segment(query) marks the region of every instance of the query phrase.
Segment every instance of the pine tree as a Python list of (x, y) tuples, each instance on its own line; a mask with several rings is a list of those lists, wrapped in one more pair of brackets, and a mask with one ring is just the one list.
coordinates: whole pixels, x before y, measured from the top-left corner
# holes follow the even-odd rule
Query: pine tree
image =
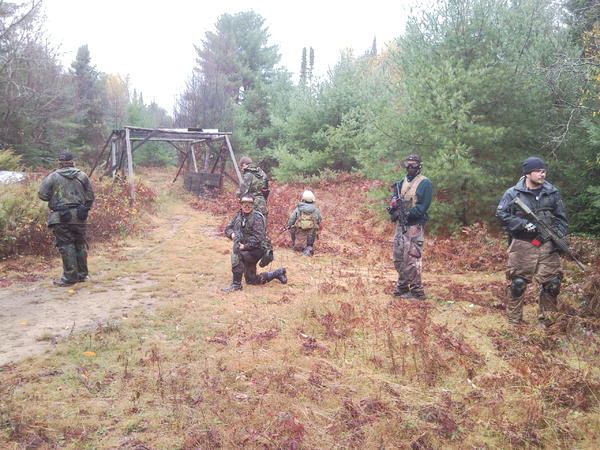
[(307, 82), (307, 51), (306, 47), (303, 47), (302, 52), (301, 62), (300, 75), (300, 84), (301, 86), (305, 86)]
[(309, 85), (310, 84), (312, 84), (312, 80), (314, 71), (314, 58), (315, 58), (314, 54), (314, 50), (311, 46), (310, 48), (309, 57), (308, 72), (307, 77)]

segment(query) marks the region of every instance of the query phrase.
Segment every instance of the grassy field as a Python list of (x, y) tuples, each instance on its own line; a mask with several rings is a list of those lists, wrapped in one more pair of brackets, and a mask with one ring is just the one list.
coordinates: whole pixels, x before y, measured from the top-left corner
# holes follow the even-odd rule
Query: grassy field
[[(372, 183), (348, 179), (334, 185), (321, 184), (314, 189), (326, 222), (313, 259), (287, 250), (287, 235), (277, 234), (302, 191), (303, 186), (274, 186), (270, 219), (277, 257), (270, 270), (286, 265), (290, 283), (248, 287), (228, 295), (218, 290), (231, 282), (229, 259), (231, 244), (220, 232), (235, 210), (235, 202), (227, 197), (212, 202), (194, 199), (168, 185), (171, 174), (147, 174), (149, 184), (159, 189), (159, 206), (143, 235), (133, 236), (116, 248), (93, 248), (90, 269), (99, 274), (88, 289), (118, 297), (114, 279), (130, 278), (134, 296), (156, 299), (156, 307), (134, 307), (124, 316), (100, 322), (94, 328), (59, 339), (51, 352), (0, 367), (0, 447), (5, 448), (122, 448), (126, 449), (263, 448), (367, 448), (456, 449), (532, 448), (599, 448), (600, 347), (597, 333), (600, 321), (573, 315), (582, 287), (583, 275), (568, 261), (561, 317), (548, 329), (536, 325), (535, 291), (531, 287), (524, 315), (529, 325), (511, 328), (503, 316), (505, 283), (503, 271), (505, 245), (480, 225), (466, 229), (461, 237), (427, 239), (424, 277), (429, 300), (422, 302), (399, 300), (391, 296), (396, 275), (391, 260), (392, 229), (376, 211), (359, 207)], [(589, 244), (587, 252), (597, 255), (598, 244)]]

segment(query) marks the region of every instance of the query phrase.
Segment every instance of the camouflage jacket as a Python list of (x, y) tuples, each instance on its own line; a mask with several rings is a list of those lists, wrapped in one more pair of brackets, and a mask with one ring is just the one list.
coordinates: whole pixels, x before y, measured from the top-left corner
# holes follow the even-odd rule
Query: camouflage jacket
[(38, 195), (41, 200), (48, 202), (48, 206), (51, 211), (48, 217), (48, 225), (52, 225), (60, 223), (65, 223), (60, 220), (60, 211), (67, 209), (72, 209), (71, 218), (67, 223), (80, 224), (87, 222), (77, 218), (76, 209), (79, 206), (91, 207), (94, 201), (94, 194), (90, 180), (84, 172), (72, 167), (66, 167), (57, 170), (48, 175), (42, 182), (39, 189)]
[(252, 250), (263, 247), (263, 243), (266, 239), (266, 230), (264, 217), (258, 210), (254, 210), (248, 215), (244, 215), (240, 210), (237, 214), (224, 230), (224, 236), (231, 238), (232, 233), (235, 233), (235, 240), (239, 239), (239, 244), (244, 244), (245, 250)]
[(256, 197), (264, 197), (263, 189), (268, 189), (268, 178), (265, 172), (260, 167), (250, 166), (244, 170), (242, 177), (242, 182), (240, 186), (239, 196), (249, 193)]
[(559, 236), (565, 236), (568, 231), (568, 222), (566, 210), (559, 191), (556, 187), (545, 180), (540, 191), (537, 195), (526, 187), (525, 181), (525, 177), (522, 177), (517, 184), (506, 191), (497, 207), (496, 216), (500, 221), (504, 228), (512, 238), (524, 240), (530, 240), (537, 237), (537, 231), (531, 232), (526, 231), (525, 226), (529, 221), (521, 210), (515, 205), (511, 203), (517, 196), (549, 226), (555, 229)]
[(313, 214), (316, 225), (320, 225), (322, 218), (320, 211), (316, 205), (312, 203), (301, 201), (293, 212), (290, 217), (287, 224), (288, 228), (293, 227), (299, 219), (302, 212), (309, 213)]

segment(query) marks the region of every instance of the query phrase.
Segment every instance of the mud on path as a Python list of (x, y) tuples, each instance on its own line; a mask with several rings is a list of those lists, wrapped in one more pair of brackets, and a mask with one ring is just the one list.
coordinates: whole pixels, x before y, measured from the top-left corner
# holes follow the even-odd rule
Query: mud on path
[[(61, 263), (58, 257), (49, 261), (46, 269), (36, 277), (41, 280), (30, 282), (17, 282), (0, 290), (0, 366), (51, 350), (56, 343), (74, 333), (93, 328), (114, 320), (126, 320), (131, 309), (150, 309), (166, 297), (159, 294), (161, 279), (161, 262), (168, 261), (175, 241), (182, 240), (193, 241), (192, 234), (197, 235), (200, 228), (209, 229), (206, 216), (192, 210), (183, 203), (177, 203), (164, 208), (151, 219), (150, 231), (137, 238), (129, 239), (116, 250), (97, 245), (89, 251), (90, 281), (65, 288), (52, 286), (52, 280), (60, 276)], [(193, 266), (196, 252), (184, 252), (178, 262), (183, 268)]]

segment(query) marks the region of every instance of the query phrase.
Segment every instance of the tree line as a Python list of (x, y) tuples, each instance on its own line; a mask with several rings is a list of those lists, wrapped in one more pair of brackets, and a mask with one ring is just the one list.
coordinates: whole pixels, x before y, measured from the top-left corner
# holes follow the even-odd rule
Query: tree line
[[(0, 89), (8, 94), (0, 97), (0, 145), (22, 155), (28, 163), (45, 161), (59, 146), (70, 146), (85, 155), (99, 146), (108, 129), (128, 125), (218, 128), (233, 132), (234, 148), (259, 160), (279, 181), (308, 182), (334, 176), (338, 171), (354, 172), (391, 182), (401, 176), (400, 163), (406, 153), (421, 153), (426, 173), (436, 183), (431, 226), (451, 230), (480, 221), (493, 221), (494, 210), (501, 193), (518, 179), (522, 160), (536, 154), (549, 162), (549, 179), (562, 189), (575, 231), (600, 235), (600, 7), (596, 0), (441, 0), (429, 8), (414, 11), (397, 38), (378, 51), (376, 40), (360, 55), (346, 49), (324, 77), (314, 76), (319, 62), (318, 46), (303, 51), (298, 63), (300, 76), (296, 82), (288, 68), (279, 66), (279, 48), (271, 42), (265, 19), (253, 11), (222, 15), (196, 46), (196, 65), (177, 101), (171, 118), (156, 105), (146, 105), (140, 93), (131, 92), (126, 79), (97, 71), (84, 45), (69, 70), (62, 70), (40, 31), (35, 2), (23, 10), (0, 2)], [(167, 163), (173, 156), (169, 149), (149, 149), (145, 162), (154, 158)]]
[[(117, 74), (102, 73), (93, 65), (87, 44), (78, 49), (75, 59), (67, 69), (62, 66), (57, 50), (48, 41), (44, 28), (41, 0), (24, 3), (0, 2), (0, 150), (3, 154), (0, 158), (4, 163), (0, 170), (16, 168), (22, 163), (31, 167), (52, 165), (58, 151), (68, 148), (85, 160), (91, 161), (112, 130), (126, 125), (149, 126), (171, 126), (172, 118), (155, 103), (145, 104), (142, 95), (130, 87), (128, 78)], [(137, 163), (165, 164), (174, 161), (173, 156), (155, 143), (135, 153)]]

